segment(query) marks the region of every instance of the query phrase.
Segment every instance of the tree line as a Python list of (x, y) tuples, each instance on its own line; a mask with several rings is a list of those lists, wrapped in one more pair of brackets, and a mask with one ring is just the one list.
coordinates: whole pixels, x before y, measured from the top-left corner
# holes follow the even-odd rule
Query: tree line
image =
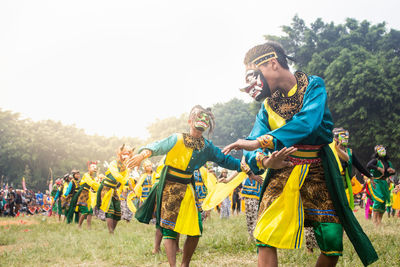
[[(393, 29), (387, 30), (384, 22), (372, 26), (368, 21), (359, 21), (348, 18), (344, 24), (325, 23), (319, 18), (308, 26), (296, 15), (289, 26), (282, 26), (283, 36), (265, 35), (265, 39), (281, 42), (288, 54), (293, 55), (296, 61), (290, 66), (294, 69), (303, 71), (310, 75), (317, 75), (324, 78), (328, 94), (328, 102), (336, 127), (342, 127), (350, 130), (350, 145), (364, 163), (368, 161), (376, 144), (382, 144), (387, 147), (388, 152), (395, 167), (400, 165), (400, 129), (399, 125), (400, 119), (400, 32)], [(50, 177), (60, 176), (74, 168), (86, 170), (86, 161), (91, 160), (110, 161), (115, 155), (117, 148), (124, 143), (137, 147), (150, 142), (164, 138), (175, 132), (185, 132), (189, 129), (187, 124), (188, 114), (155, 121), (148, 128), (150, 136), (147, 140), (131, 137), (107, 137), (96, 135), (87, 135), (83, 129), (50, 120), (35, 122), (28, 119), (21, 119), (20, 114), (0, 109), (0, 180), (21, 188), (21, 180), (24, 175), (28, 188), (44, 190)], [(251, 131), (260, 103), (249, 103), (236, 99), (232, 99), (227, 102), (215, 104), (211, 107), (216, 119), (216, 128), (214, 134), (209, 137), (216, 145), (222, 147), (240, 138), (246, 137)], [(233, 156), (241, 157), (239, 152)]]

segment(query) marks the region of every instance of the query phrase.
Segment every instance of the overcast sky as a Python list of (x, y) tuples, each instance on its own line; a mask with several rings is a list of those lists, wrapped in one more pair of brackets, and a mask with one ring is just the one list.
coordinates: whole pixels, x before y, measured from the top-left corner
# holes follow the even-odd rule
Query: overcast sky
[(281, 35), (281, 25), (289, 25), (296, 13), (308, 24), (320, 16), (325, 22), (343, 23), (347, 17), (376, 23), (386, 21), (389, 28), (400, 29), (400, 0), (371, 1), (367, 0), (304, 1), (250, 1), (203, 1), (133, 1), (84, 1), (29, 1), (1, 0), (0, 5), (0, 108), (21, 113), (23, 117), (35, 120), (51, 119), (82, 128), (89, 134), (147, 137), (146, 126), (158, 119), (179, 115), (190, 110), (193, 105), (200, 104), (206, 107), (219, 102), (226, 102), (234, 97), (250, 101), (248, 96), (237, 90), (243, 82), (243, 57), (248, 49), (263, 42), (263, 34)]

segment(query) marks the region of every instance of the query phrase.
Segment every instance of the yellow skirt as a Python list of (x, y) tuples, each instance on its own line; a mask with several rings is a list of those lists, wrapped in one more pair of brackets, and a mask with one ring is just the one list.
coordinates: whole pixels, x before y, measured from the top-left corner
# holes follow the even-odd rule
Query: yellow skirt
[(278, 248), (294, 249), (301, 247), (303, 240), (304, 213), (302, 200), (300, 196), (300, 189), (304, 182), (309, 170), (309, 164), (303, 164), (301, 165), (296, 165), (292, 171), (279, 197), (273, 201), (269, 207), (259, 216), (254, 232), (254, 237), (265, 244)]
[(191, 236), (197, 236), (201, 235), (199, 220), (199, 214), (195, 199), (195, 193), (192, 184), (184, 184), (166, 180), (163, 191), (161, 204), (160, 225), (161, 227), (172, 230), (178, 233)]

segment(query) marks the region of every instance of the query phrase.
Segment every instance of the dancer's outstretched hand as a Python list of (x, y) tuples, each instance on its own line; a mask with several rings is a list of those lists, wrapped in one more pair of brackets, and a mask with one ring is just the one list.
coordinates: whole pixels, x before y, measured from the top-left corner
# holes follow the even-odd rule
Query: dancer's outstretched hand
[(137, 166), (140, 166), (141, 163), (144, 158), (141, 154), (136, 154), (138, 155), (135, 155), (131, 158), (127, 159), (126, 166), (131, 169), (132, 169)]
[(231, 144), (230, 144), (223, 148), (222, 152), (226, 155), (232, 150), (237, 150), (244, 149), (248, 151), (252, 151), (260, 147), (260, 143), (256, 140), (252, 140), (238, 139), (237, 141)]
[(281, 169), (281, 168), (293, 166), (293, 164), (288, 160), (288, 156), (298, 150), (297, 149), (297, 148), (292, 147), (286, 148), (286, 147), (278, 151), (274, 151), (270, 156), (270, 157), (263, 162), (264, 167), (266, 168), (277, 169)]

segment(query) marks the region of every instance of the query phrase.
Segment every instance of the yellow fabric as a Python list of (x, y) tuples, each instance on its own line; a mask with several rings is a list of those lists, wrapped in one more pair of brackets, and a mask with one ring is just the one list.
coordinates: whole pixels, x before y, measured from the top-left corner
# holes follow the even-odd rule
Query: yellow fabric
[(254, 232), (254, 237), (265, 244), (278, 248), (293, 249), (301, 247), (303, 240), (303, 232), (304, 214), (302, 201), (300, 195), (300, 189), (308, 173), (309, 168), (309, 164), (305, 164), (301, 165), (296, 165), (291, 173), (283, 190), (280, 196), (272, 202), (272, 203), (261, 215), (258, 220)]
[(164, 158), (163, 156), (162, 161), (160, 161), (158, 166), (153, 176), (152, 184), (154, 185), (159, 180), (161, 173), (162, 169), (164, 168), (165, 164), (163, 163), (165, 159), (165, 156)]
[(202, 204), (202, 209), (206, 211), (212, 209), (222, 202), (230, 193), (246, 179), (247, 175), (246, 173), (242, 172), (240, 172), (237, 176), (227, 183), (217, 183), (213, 190), (208, 191), (207, 197), (204, 200)]
[[(97, 192), (98, 189), (100, 185), (99, 183), (95, 181), (95, 179), (91, 177), (89, 173), (88, 172), (84, 174), (80, 182), (80, 185), (87, 183), (93, 190)], [(87, 201), (88, 208), (91, 207), (93, 208), (96, 204), (96, 193), (94, 193), (90, 191), (89, 192), (89, 197)]]
[(354, 196), (355, 195), (359, 193), (363, 190), (363, 185), (359, 182), (355, 176), (351, 179), (352, 187)]
[(192, 156), (193, 150), (194, 149), (188, 148), (184, 145), (183, 139), (183, 135), (181, 134), (177, 134), (177, 141), (173, 148), (169, 151), (167, 155), (166, 154), (165, 164), (174, 168), (184, 171), (186, 171), (187, 168)]
[(189, 184), (185, 193), (185, 195), (181, 203), (178, 215), (174, 229), (175, 232), (186, 235), (193, 236), (197, 236), (201, 234), (199, 224), (198, 212), (195, 201), (195, 192), (191, 184)]
[(63, 185), (62, 195), (64, 196), (67, 190), (69, 182), (68, 184), (68, 182), (64, 182)]
[(122, 185), (118, 187), (117, 190), (117, 195), (120, 200), (121, 200), (121, 195), (123, 190), (125, 186), (123, 185)]
[(82, 185), (86, 183), (87, 184), (92, 188), (97, 191), (97, 190), (99, 186), (99, 185), (95, 180), (95, 179), (90, 176), (89, 172), (86, 172), (83, 176), (79, 184)]
[(113, 188), (109, 188), (111, 189), (106, 193), (102, 199), (102, 203), (100, 207), (101, 210), (105, 212), (109, 212), (108, 211), (111, 201), (111, 199), (114, 193), (114, 189)]
[(174, 170), (169, 169), (168, 172), (168, 174), (170, 174), (177, 177), (182, 178), (190, 179), (192, 176), (192, 174), (186, 174), (174, 171)]
[(333, 142), (329, 144), (329, 146), (331, 149), (336, 159), (338, 167), (339, 167), (340, 173), (344, 173), (343, 172), (342, 164), (341, 163), (335, 147), (335, 143), (334, 142), (336, 141), (333, 141)]
[(89, 195), (88, 206), (88, 208), (90, 204), (90, 208), (91, 206), (93, 210), (96, 205), (96, 203), (97, 193), (90, 191), (89, 190)]
[(127, 205), (129, 209), (132, 213), (135, 213), (137, 209), (136, 208), (132, 201), (136, 196), (134, 192), (133, 191), (129, 193), (127, 197)]
[(318, 156), (318, 151), (296, 151), (291, 154), (291, 155), (295, 157), (308, 158), (317, 158)]
[(264, 102), (264, 106), (268, 114), (268, 122), (271, 129), (272, 130), (278, 129), (279, 128), (286, 124), (286, 123), (285, 119), (280, 116), (275, 112), (273, 111), (269, 105), (268, 104), (266, 99)]
[(393, 203), (392, 208), (398, 210), (400, 210), (400, 191), (396, 193), (393, 193)]
[[(135, 195), (139, 197), (143, 196), (142, 195), (143, 188), (143, 184), (145, 180), (147, 177), (147, 173), (143, 173), (140, 177), (139, 181), (138, 182), (134, 188)], [(154, 175), (155, 177), (155, 173), (153, 171), (152, 176), (152, 181), (155, 180)]]
[(214, 174), (210, 172), (203, 166), (199, 169), (203, 182), (206, 187), (208, 192), (215, 190), (216, 184), (217, 186), (217, 179)]
[(105, 174), (106, 174), (106, 176), (110, 173), (117, 181), (123, 185), (124, 185), (128, 182), (129, 178), (129, 174), (130, 170), (127, 168), (126, 167), (124, 171), (119, 171), (118, 166), (117, 160), (113, 160), (109, 165), (108, 169)]
[(369, 179), (367, 183), (369, 190), (374, 199), (375, 202), (375, 200), (381, 203), (385, 203), (385, 201), (375, 195), (372, 187), (371, 180)]

